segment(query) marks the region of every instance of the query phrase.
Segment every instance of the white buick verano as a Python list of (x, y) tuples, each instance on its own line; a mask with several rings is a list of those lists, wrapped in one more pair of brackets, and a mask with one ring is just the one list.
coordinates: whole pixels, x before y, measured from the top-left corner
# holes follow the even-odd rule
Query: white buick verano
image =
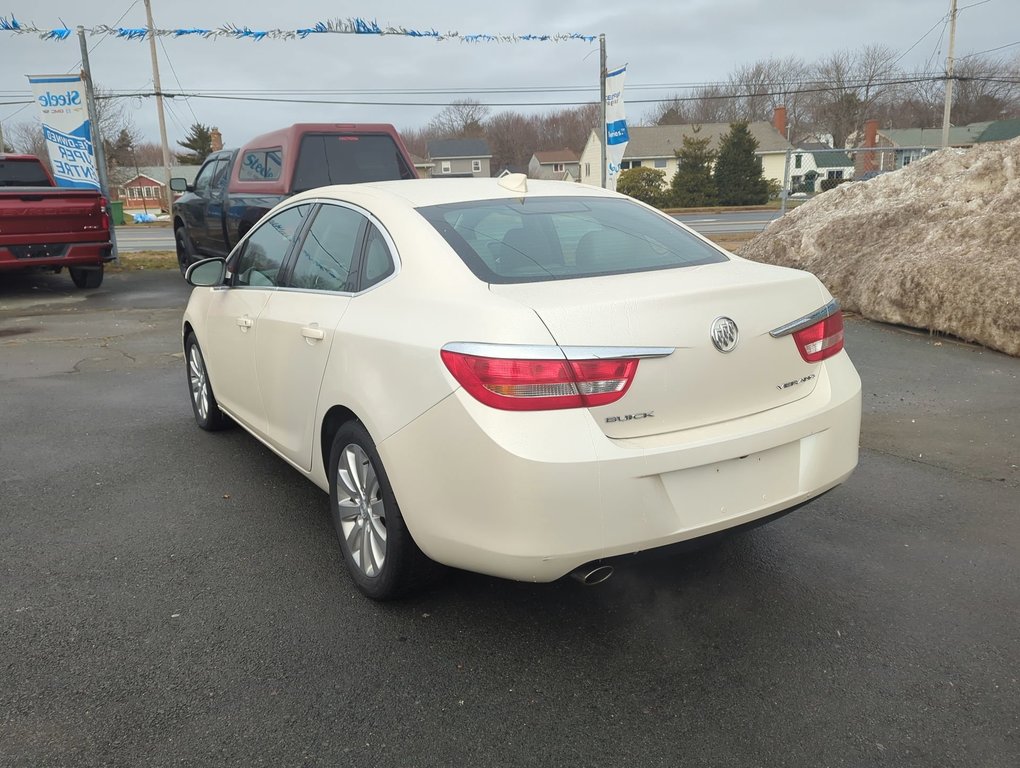
[(352, 580), (367, 596), (386, 600), (412, 589), (436, 563), (518, 580), (549, 581), (577, 571), (593, 582), (609, 574), (606, 559), (698, 537), (784, 513), (845, 481), (857, 463), (861, 404), (859, 378), (843, 347), (843, 322), (838, 306), (815, 276), (802, 272), (745, 261), (716, 247), (671, 218), (624, 196), (591, 187), (511, 176), (505, 179), (446, 179), (382, 182), (316, 189), (289, 199), (272, 210), (240, 241), (227, 260), (209, 259), (191, 266), (186, 277), (195, 287), (184, 317), (183, 338), (194, 413), (200, 427), (213, 431), (233, 419), (330, 495), (332, 518)]

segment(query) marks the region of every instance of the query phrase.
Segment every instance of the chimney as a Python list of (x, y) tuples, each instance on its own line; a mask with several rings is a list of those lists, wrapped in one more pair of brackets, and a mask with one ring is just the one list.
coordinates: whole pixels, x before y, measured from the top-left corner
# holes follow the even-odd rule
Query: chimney
[(877, 146), (877, 137), (879, 120), (875, 119), (870, 119), (865, 121), (864, 126), (864, 131), (865, 135), (864, 140), (864, 146), (867, 148), (873, 148)]
[[(863, 147), (869, 149), (877, 147), (877, 137), (879, 121), (876, 119), (869, 119), (864, 122), (864, 140)], [(866, 173), (876, 171), (878, 166), (876, 152), (863, 152), (860, 159), (859, 168), (859, 173)]]
[(211, 142), (211, 150), (214, 152), (219, 151), (223, 149), (223, 142), (221, 133), (217, 127), (213, 127), (210, 132)]
[(774, 109), (773, 125), (776, 130), (783, 138), (787, 138), (787, 108), (783, 105), (779, 105)]

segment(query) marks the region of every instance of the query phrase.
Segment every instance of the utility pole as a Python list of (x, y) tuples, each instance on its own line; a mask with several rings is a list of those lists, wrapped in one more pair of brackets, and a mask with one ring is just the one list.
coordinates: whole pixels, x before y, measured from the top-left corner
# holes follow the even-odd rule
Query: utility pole
[(957, 16), (957, 0), (951, 0), (950, 15), (949, 21), (950, 29), (946, 67), (945, 99), (942, 132), (942, 148), (949, 147), (949, 137), (954, 81), (954, 52)]
[(599, 34), (600, 50), (600, 78), (601, 114), (601, 187), (606, 189), (607, 183), (607, 107), (606, 103), (607, 89), (607, 60), (605, 34)]
[(107, 201), (107, 213), (111, 218), (110, 232), (112, 251), (115, 262), (119, 261), (119, 256), (115, 228), (116, 222), (112, 221), (110, 201), (111, 197), (109, 181), (107, 171), (105, 148), (98, 117), (98, 113), (88, 55), (88, 50), (84, 27), (79, 25), (77, 29), (81, 52), (82, 68), (81, 77), (85, 87), (87, 111), (89, 118), (95, 163), (100, 185), (100, 191)]
[(170, 154), (166, 130), (164, 109), (158, 65), (156, 44), (151, 6), (151, 0), (144, 0), (146, 12), (153, 76), (153, 81), (157, 107), (165, 177), (164, 196), (164, 201), (167, 212), (171, 212), (172, 204), (172, 193), (169, 186), (170, 178)]

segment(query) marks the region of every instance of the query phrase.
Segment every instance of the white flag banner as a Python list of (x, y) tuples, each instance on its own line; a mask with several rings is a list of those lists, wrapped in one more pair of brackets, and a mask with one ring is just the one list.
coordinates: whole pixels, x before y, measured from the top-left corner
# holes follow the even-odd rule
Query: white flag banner
[(54, 176), (58, 186), (96, 189), (100, 186), (96, 169), (91, 128), (87, 110), (85, 92), (80, 76), (60, 75), (28, 76), (40, 111), (42, 126)]
[(626, 65), (607, 74), (606, 83), (606, 124), (607, 188), (615, 190), (624, 154), (629, 138), (626, 121), (623, 94)]

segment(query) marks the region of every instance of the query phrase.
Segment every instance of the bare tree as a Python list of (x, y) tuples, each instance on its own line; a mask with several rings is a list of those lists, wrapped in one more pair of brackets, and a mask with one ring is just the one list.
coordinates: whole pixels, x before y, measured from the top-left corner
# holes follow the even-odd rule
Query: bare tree
[(16, 153), (34, 155), (38, 157), (49, 167), (50, 162), (46, 144), (43, 134), (41, 123), (37, 121), (26, 121), (14, 124), (10, 128), (5, 130), (5, 137)]
[(431, 131), (444, 138), (475, 138), (480, 137), (484, 134), (483, 124), (489, 112), (489, 108), (473, 99), (466, 99), (454, 102), (446, 107), (434, 117), (427, 127)]
[(958, 126), (974, 122), (1000, 120), (1016, 115), (1020, 109), (1020, 83), (1009, 61), (1001, 58), (970, 56), (961, 58), (954, 70), (956, 78), (952, 116), (952, 122)]
[(834, 52), (814, 65), (815, 92), (812, 112), (816, 129), (832, 134), (834, 147), (843, 147), (850, 136), (861, 128), (864, 120), (872, 115), (883, 100), (895, 93), (894, 82), (896, 52), (886, 46), (870, 45), (857, 50), (845, 49)]
[(491, 165), (493, 173), (498, 173), (508, 166), (525, 167), (534, 151), (545, 148), (540, 145), (539, 131), (535, 119), (513, 111), (503, 111), (486, 120), (485, 129), (486, 137), (492, 154)]

